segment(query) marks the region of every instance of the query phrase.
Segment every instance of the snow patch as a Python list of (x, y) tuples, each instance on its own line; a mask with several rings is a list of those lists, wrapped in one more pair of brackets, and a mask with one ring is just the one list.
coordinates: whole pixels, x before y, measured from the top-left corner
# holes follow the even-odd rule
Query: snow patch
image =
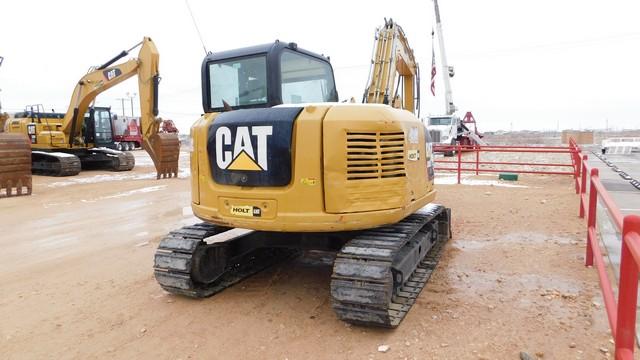
[(154, 186), (141, 188), (119, 193), (112, 195), (100, 197), (99, 199), (109, 199), (126, 197), (137, 194), (153, 192), (161, 190), (167, 187), (167, 185), (157, 185), (159, 186)]
[[(492, 180), (470, 178), (468, 174), (461, 177), (461, 185), (488, 186), (494, 186), (514, 188), (528, 188), (528, 186), (509, 183), (497, 180), (490, 179)], [(443, 176), (439, 175), (435, 177), (435, 185), (450, 185), (457, 184), (457, 176)]]
[[(86, 177), (75, 177), (67, 180), (55, 182), (48, 184), (48, 187), (52, 188), (83, 184), (89, 184), (114, 181), (129, 180), (143, 180), (156, 179), (156, 173), (155, 172), (141, 173), (143, 174), (125, 173), (102, 174)], [(178, 178), (190, 178), (190, 167), (180, 167), (178, 173)]]

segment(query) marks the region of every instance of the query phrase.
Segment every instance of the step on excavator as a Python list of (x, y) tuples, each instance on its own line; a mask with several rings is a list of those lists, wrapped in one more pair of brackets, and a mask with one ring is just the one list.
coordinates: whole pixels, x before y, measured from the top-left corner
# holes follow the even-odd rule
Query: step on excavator
[[(161, 133), (159, 129), (161, 120), (158, 119), (159, 53), (150, 37), (147, 37), (130, 49), (122, 52), (101, 66), (93, 68), (79, 80), (73, 92), (67, 113), (43, 112), (40, 107), (28, 107), (24, 112), (18, 113), (7, 122), (4, 133), (0, 133), (0, 152), (10, 151), (20, 158), (31, 157), (31, 171), (36, 174), (56, 176), (69, 176), (78, 174), (81, 169), (107, 169), (115, 171), (128, 171), (134, 167), (135, 161), (132, 153), (114, 150), (103, 146), (104, 140), (111, 138), (111, 117), (108, 108), (96, 108), (92, 107), (96, 97), (101, 93), (136, 75), (138, 79), (141, 113), (141, 124), (143, 140), (142, 147), (150, 154), (157, 172), (157, 178), (177, 176), (180, 143), (176, 134)], [(3, 162), (0, 165), (0, 174), (10, 174), (1, 181), (12, 186), (18, 184), (23, 172), (5, 172), (4, 166), (10, 165)], [(139, 55), (120, 64), (112, 65), (139, 46)], [(24, 146), (15, 142), (16, 134), (23, 135), (31, 146), (26, 151)]]
[(336, 253), (330, 285), (332, 306), (339, 318), (351, 323), (394, 328), (402, 321), (433, 272), (445, 243), (450, 237), (450, 209), (433, 203), (435, 196), (433, 168), (425, 127), (416, 116), (418, 67), (401, 28), (391, 21), (385, 21), (385, 25), (378, 29), (370, 78), (365, 94), (365, 104), (339, 103), (332, 68), (328, 58), (302, 49), (295, 43), (280, 42), (209, 54), (202, 63), (202, 100), (205, 114), (192, 126), (193, 149), (191, 156), (192, 207), (194, 214), (204, 222), (173, 231), (161, 240), (154, 259), (154, 274), (161, 287), (171, 293), (197, 298), (210, 296), (269, 266), (294, 256), (302, 250), (332, 251)]

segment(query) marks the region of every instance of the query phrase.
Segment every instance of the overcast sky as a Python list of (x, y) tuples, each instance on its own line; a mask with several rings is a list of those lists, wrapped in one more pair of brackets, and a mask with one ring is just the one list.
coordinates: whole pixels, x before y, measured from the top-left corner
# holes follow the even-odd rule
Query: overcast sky
[[(505, 0), (439, 0), (448, 59), (457, 72), (452, 82), (454, 101), (462, 114), (472, 110), (481, 130), (593, 128), (615, 127), (640, 128), (640, 2), (633, 0), (570, 0), (509, 1)], [(36, 1), (37, 0), (4, 1), (2, 8), (2, 30), (0, 34), (0, 55), (5, 58), (0, 70), (0, 99), (4, 111), (20, 111), (25, 105), (39, 103), (62, 112), (66, 110), (75, 82), (93, 65), (99, 65), (149, 35), (154, 39), (161, 55), (160, 115), (175, 120), (182, 131), (186, 131), (202, 111), (200, 88), (200, 68), (204, 52), (184, 0)], [(431, 31), (434, 21), (432, 1), (229, 1), (189, 0), (208, 50), (213, 52), (281, 40), (297, 42), (300, 47), (331, 56), (340, 99), (361, 98), (367, 78), (375, 28), (391, 17), (403, 27), (422, 68), (422, 115), (442, 113), (444, 109), (441, 77), (437, 78), (435, 99), (428, 90), (431, 61)], [(137, 91), (137, 82), (133, 79), (100, 95), (97, 105), (111, 106), (114, 112), (122, 114), (121, 98)], [(132, 110), (127, 102), (125, 110), (128, 116)]]

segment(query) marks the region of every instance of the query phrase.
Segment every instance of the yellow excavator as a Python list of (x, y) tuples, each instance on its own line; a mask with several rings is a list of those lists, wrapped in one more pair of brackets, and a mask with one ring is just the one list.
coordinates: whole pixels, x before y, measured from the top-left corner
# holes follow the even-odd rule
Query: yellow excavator
[[(43, 112), (40, 106), (30, 106), (23, 112), (15, 114), (13, 119), (8, 120), (4, 134), (0, 134), (0, 144), (11, 146), (11, 142), (3, 141), (3, 137), (16, 136), (12, 134), (25, 134), (31, 146), (32, 172), (38, 174), (60, 176), (76, 175), (83, 169), (93, 169), (97, 168), (124, 171), (134, 168), (135, 160), (131, 153), (110, 149), (103, 145), (110, 143), (112, 127), (109, 108), (95, 108), (91, 105), (99, 94), (136, 75), (138, 79), (141, 112), (142, 146), (150, 155), (157, 171), (157, 178), (177, 176), (179, 151), (179, 142), (176, 134), (159, 133), (160, 121), (158, 117), (159, 54), (155, 45), (149, 37), (145, 37), (142, 41), (128, 50), (122, 52), (104, 64), (92, 69), (78, 81), (72, 95), (69, 107), (66, 113)], [(119, 64), (112, 65), (139, 46), (139, 56)]]
[[(378, 29), (370, 79), (365, 94), (366, 104), (339, 103), (332, 68), (328, 58), (302, 49), (295, 43), (280, 42), (209, 54), (202, 63), (202, 100), (205, 114), (192, 126), (193, 149), (191, 156), (192, 210), (203, 223), (174, 230), (161, 240), (154, 259), (154, 274), (161, 287), (170, 292), (196, 298), (210, 296), (273, 264), (304, 250), (336, 251), (330, 286), (332, 305), (339, 318), (352, 323), (395, 328), (406, 315), (434, 270), (444, 244), (450, 237), (450, 209), (432, 203), (436, 195), (431, 157), (425, 127), (414, 114), (417, 97), (417, 65), (400, 27), (391, 21), (385, 21), (385, 25)], [(395, 84), (396, 72), (400, 74), (401, 85)]]

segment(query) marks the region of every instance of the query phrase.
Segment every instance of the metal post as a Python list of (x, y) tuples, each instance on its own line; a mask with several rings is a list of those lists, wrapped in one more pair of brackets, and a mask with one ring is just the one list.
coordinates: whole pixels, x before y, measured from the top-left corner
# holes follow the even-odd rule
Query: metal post
[(599, 180), (599, 172), (597, 168), (593, 168), (595, 169), (591, 169), (590, 176), (589, 206), (587, 222), (587, 242), (585, 264), (587, 266), (593, 266), (593, 252), (591, 238), (592, 234), (596, 235), (595, 234), (596, 218), (596, 211), (598, 195), (597, 190), (594, 182)]
[(583, 155), (582, 162), (581, 171), (581, 175), (580, 198), (580, 203), (579, 216), (580, 218), (584, 218), (585, 214), (585, 206), (584, 202), (586, 195), (586, 183), (587, 175), (586, 177), (587, 169), (587, 163), (588, 157), (587, 155)]
[(582, 170), (582, 163), (577, 152), (573, 152), (574, 165), (575, 169), (575, 173), (574, 177), (575, 181), (575, 190), (576, 194), (580, 194), (580, 185), (579, 180), (580, 174)]
[(476, 144), (475, 146), (476, 152), (476, 168), (475, 175), (479, 175), (479, 161), (480, 145)]
[(122, 110), (122, 116), (125, 117), (125, 106), (124, 101), (125, 103), (126, 98), (118, 98), (118, 100), (121, 100)]
[(635, 348), (635, 334), (637, 303), (638, 281), (638, 266), (631, 250), (633, 246), (636, 250), (640, 248), (640, 216), (630, 215), (623, 218), (622, 241), (622, 246), (620, 264), (619, 294), (617, 312), (617, 328), (615, 334), (615, 354), (616, 358), (623, 358), (623, 354), (631, 359)]
[(457, 150), (458, 167), (457, 182), (459, 185), (461, 182), (461, 145), (459, 144), (456, 146)]
[(130, 100), (131, 109), (132, 117), (134, 117), (134, 103), (133, 99), (137, 96), (137, 93), (134, 93), (132, 94), (128, 92), (127, 91), (126, 95)]

